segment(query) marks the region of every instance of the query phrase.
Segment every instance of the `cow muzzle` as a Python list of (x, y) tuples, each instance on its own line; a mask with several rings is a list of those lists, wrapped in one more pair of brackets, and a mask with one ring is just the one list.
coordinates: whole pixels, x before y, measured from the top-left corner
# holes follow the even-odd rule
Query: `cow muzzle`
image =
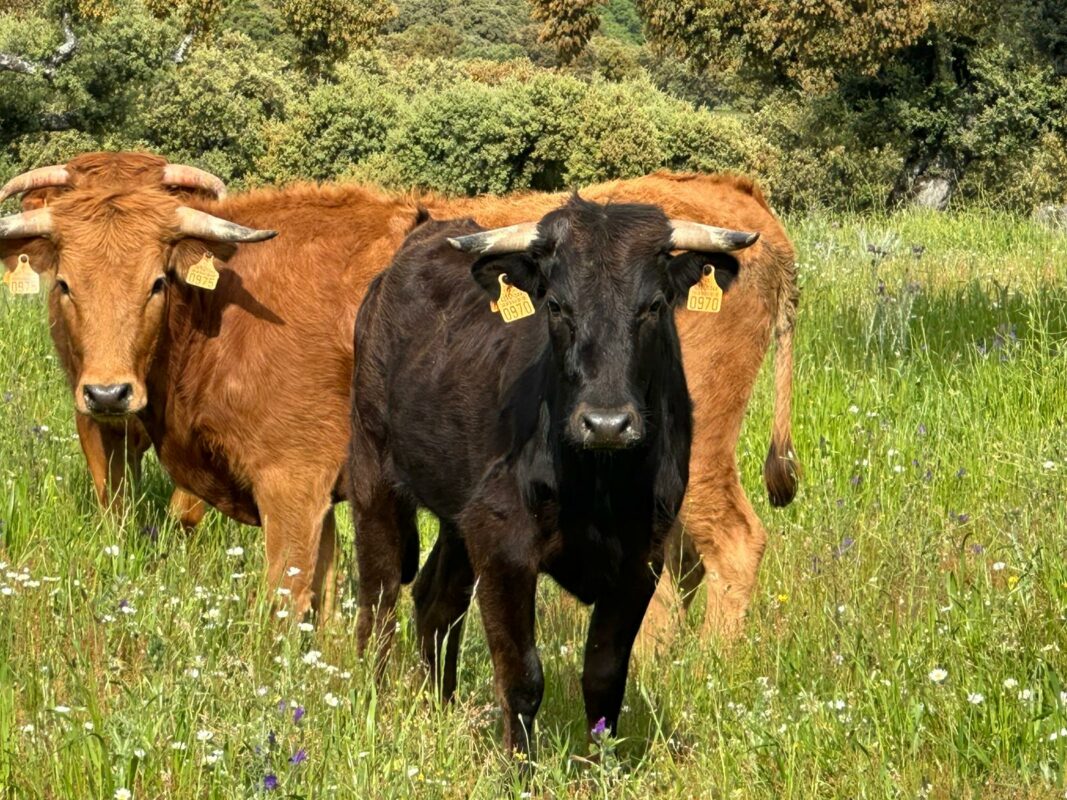
[(83, 384), (81, 392), (81, 399), (84, 406), (84, 411), (94, 416), (108, 417), (123, 416), (137, 410), (132, 407), (135, 393), (133, 385), (129, 383), (115, 383), (111, 384)]
[(636, 445), (644, 438), (644, 421), (632, 404), (614, 408), (594, 407), (582, 402), (574, 411), (569, 425), (572, 438), (583, 447), (590, 449), (619, 449)]

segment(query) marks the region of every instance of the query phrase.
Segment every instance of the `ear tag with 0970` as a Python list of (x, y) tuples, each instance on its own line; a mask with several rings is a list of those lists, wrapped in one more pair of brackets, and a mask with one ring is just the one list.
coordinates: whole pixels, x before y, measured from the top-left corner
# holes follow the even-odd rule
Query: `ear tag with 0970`
[(17, 267), (9, 274), (5, 274), (4, 281), (8, 286), (9, 291), (14, 295), (28, 295), (40, 293), (40, 276), (31, 268), (28, 254), (19, 254), (17, 261)]
[(498, 277), (500, 289), (500, 295), (498, 300), (490, 305), (491, 311), (499, 312), (505, 323), (511, 323), (534, 314), (535, 310), (530, 297), (526, 292), (506, 282), (506, 273), (501, 273)]
[(702, 278), (690, 288), (687, 301), (687, 309), (693, 311), (712, 313), (720, 312), (723, 292), (716, 282), (713, 268), (705, 266)]

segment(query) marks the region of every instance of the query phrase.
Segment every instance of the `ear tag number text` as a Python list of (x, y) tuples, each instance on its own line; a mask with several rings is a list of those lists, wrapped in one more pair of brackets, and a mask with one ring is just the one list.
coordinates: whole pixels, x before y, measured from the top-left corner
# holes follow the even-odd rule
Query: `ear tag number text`
[(505, 323), (511, 323), (534, 314), (535, 310), (530, 297), (526, 292), (506, 282), (507, 273), (501, 273), (498, 277), (500, 289), (500, 295), (498, 300), (490, 303), (490, 311), (500, 314)]
[(17, 266), (13, 271), (4, 275), (4, 281), (12, 295), (27, 295), (38, 294), (40, 290), (40, 277), (31, 267), (28, 255), (20, 254), (17, 260)]
[(212, 253), (205, 253), (201, 260), (189, 268), (185, 278), (187, 284), (210, 291), (216, 288), (219, 278), (219, 274), (214, 265)]
[(716, 282), (714, 269), (705, 266), (705, 273), (699, 281), (690, 288), (687, 301), (687, 310), (710, 313), (718, 313), (721, 307), (723, 292)]

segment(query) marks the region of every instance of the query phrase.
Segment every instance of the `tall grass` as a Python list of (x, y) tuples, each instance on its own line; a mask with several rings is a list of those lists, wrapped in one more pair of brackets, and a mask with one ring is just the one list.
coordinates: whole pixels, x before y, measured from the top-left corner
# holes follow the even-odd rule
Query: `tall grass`
[[(798, 500), (783, 512), (768, 508), (758, 476), (770, 426), (770, 376), (762, 375), (740, 446), (744, 482), (772, 535), (745, 639), (727, 653), (687, 635), (662, 657), (638, 660), (632, 670), (619, 741), (606, 743), (598, 763), (588, 759), (579, 670), (587, 612), (543, 582), (539, 633), (547, 678), (535, 775), (523, 785), (501, 751), (489, 656), (477, 618), (467, 628), (457, 703), (444, 709), (428, 699), (405, 606), (390, 674), (379, 694), (353, 652), (351, 586), (344, 587), (340, 616), (316, 632), (270, 618), (260, 532), (213, 515), (187, 536), (165, 519), (168, 485), (157, 465), (149, 464), (140, 502), (120, 523), (100, 517), (74, 432), (71, 402), (51, 349), (43, 301), (0, 300), (0, 797), (110, 798), (127, 788), (135, 798), (326, 797), (714, 797), (1063, 797), (1067, 739), (1067, 511), (1067, 240), (1008, 216), (909, 214), (880, 218), (803, 217), (787, 221), (799, 248), (802, 303), (797, 342), (795, 440), (807, 470)], [(351, 525), (344, 511), (345, 569), (351, 570)]]

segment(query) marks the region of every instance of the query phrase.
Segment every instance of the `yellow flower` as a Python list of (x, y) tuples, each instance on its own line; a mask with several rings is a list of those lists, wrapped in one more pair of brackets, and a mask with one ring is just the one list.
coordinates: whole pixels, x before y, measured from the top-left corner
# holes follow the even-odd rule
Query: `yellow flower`
[(1007, 582), (1008, 588), (1010, 589), (1015, 587), (1019, 581), (1019, 577), (1016, 575), (1012, 575), (1008, 577)]
[(777, 601), (781, 604), (786, 604), (789, 599), (789, 595), (785, 593), (779, 593), (777, 596)]

